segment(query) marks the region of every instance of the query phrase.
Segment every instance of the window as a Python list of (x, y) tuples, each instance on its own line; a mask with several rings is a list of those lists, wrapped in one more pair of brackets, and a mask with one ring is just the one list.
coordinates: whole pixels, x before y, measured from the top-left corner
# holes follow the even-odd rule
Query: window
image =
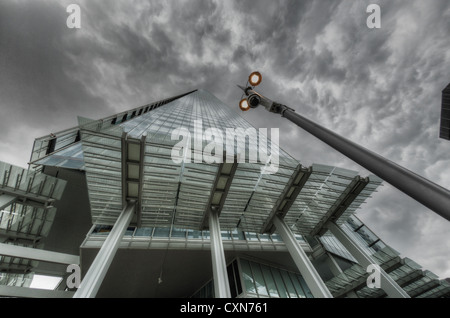
[(238, 259), (241, 266), (243, 284), (245, 288), (246, 297), (264, 297), (287, 298), (313, 298), (311, 293), (303, 278), (300, 274), (273, 267), (244, 259)]
[(238, 269), (237, 260), (234, 260), (231, 264), (227, 266), (227, 272), (229, 281), (231, 296), (232, 298), (236, 298), (238, 295), (242, 294), (242, 287), (241, 282), (239, 277), (239, 273)]
[(256, 294), (256, 290), (254, 281), (253, 276), (250, 265), (248, 261), (242, 259), (241, 261), (242, 275), (247, 293)]
[(269, 294), (266, 287), (266, 283), (263, 277), (263, 275), (259, 264), (257, 263), (252, 262), (251, 265), (252, 270), (257, 291), (259, 296), (269, 296)]
[(106, 235), (111, 231), (112, 227), (113, 226), (101, 225), (96, 225), (96, 226), (93, 231), (92, 234), (97, 235)]
[(57, 138), (53, 138), (49, 140), (47, 149), (46, 154), (47, 155), (52, 153), (56, 150), (55, 149)]

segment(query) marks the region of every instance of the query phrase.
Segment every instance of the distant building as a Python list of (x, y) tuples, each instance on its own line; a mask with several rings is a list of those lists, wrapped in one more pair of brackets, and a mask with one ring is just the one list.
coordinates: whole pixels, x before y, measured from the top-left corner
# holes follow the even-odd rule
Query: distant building
[(441, 117), (440, 134), (440, 138), (450, 140), (450, 82), (442, 92), (442, 100)]

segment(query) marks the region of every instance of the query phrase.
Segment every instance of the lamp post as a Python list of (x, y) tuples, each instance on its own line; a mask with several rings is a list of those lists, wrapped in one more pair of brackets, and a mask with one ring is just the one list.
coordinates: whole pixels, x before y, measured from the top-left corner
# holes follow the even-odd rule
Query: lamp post
[(253, 89), (261, 82), (262, 76), (258, 82), (250, 82), (252, 74), (249, 79), (250, 86), (246, 87), (239, 86), (247, 97), (240, 101), (246, 100), (248, 106), (246, 110), (260, 106), (264, 106), (267, 111), (281, 115), (335, 149), (395, 187), (441, 216), (450, 221), (450, 191), (375, 153), (341, 136), (330, 130), (319, 125), (295, 112), (295, 110), (285, 105), (273, 101)]

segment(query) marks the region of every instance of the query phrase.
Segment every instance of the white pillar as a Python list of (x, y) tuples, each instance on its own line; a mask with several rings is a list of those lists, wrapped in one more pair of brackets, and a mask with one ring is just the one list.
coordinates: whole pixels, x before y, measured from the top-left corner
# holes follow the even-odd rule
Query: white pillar
[(121, 213), (109, 234), (82, 281), (78, 289), (75, 293), (74, 298), (93, 298), (95, 297), (110, 266), (122, 239), (132, 219), (135, 209), (135, 201), (127, 205)]
[(231, 298), (231, 294), (229, 284), (225, 256), (222, 241), (219, 219), (218, 214), (214, 209), (210, 209), (209, 218), (209, 224), (210, 238), (211, 250), (213, 273), (215, 296), (217, 298)]
[[(352, 239), (343, 229), (336, 224), (332, 222), (328, 222), (326, 226), (331, 232), (343, 245), (352, 255), (365, 270), (369, 265), (373, 264), (378, 265), (378, 263), (360, 246), (355, 242)], [(410, 298), (410, 296), (380, 267), (380, 283), (381, 287), (386, 293), (390, 298)]]
[(333, 298), (332, 295), (302, 248), (292, 232), (283, 220), (276, 216), (275, 215), (273, 222), (278, 232), (281, 236), (290, 254), (315, 298)]

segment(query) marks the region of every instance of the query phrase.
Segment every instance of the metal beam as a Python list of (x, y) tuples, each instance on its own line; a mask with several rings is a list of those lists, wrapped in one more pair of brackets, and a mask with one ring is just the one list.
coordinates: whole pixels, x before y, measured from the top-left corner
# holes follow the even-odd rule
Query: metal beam
[(20, 264), (16, 264), (6, 263), (8, 264), (2, 263), (4, 264), (0, 264), (0, 273), (5, 273), (22, 274), (31, 272), (31, 271), (33, 267), (29, 265)]
[(325, 234), (329, 230), (322, 226), (329, 221), (337, 221), (345, 212), (366, 186), (369, 182), (369, 178), (361, 178), (360, 176), (356, 176), (332, 206), (323, 217), (316, 225), (309, 235), (314, 236), (321, 236)]
[(7, 194), (0, 194), (0, 210), (2, 210), (10, 205), (16, 200), (16, 196), (11, 195)]
[(414, 289), (410, 292), (411, 298), (414, 298), (418, 296), (434, 289), (440, 285), (440, 281), (436, 279), (437, 280), (433, 280), (420, 287), (415, 290)]
[(0, 295), (3, 296), (8, 297), (31, 298), (70, 298), (74, 296), (74, 292), (57, 290), (50, 290), (31, 288), (24, 287), (10, 286), (0, 285)]
[[(145, 150), (146, 133), (143, 134), (140, 139), (128, 138), (127, 134), (123, 132), (121, 145), (122, 151), (121, 157), (122, 163), (122, 206), (125, 207), (128, 201), (133, 200), (136, 202), (136, 212), (132, 223), (139, 227), (141, 226), (142, 218), (141, 212), (142, 208), (142, 194), (144, 170)], [(130, 185), (136, 188), (135, 190), (131, 190)]]
[(79, 264), (79, 256), (61, 253), (55, 252), (39, 249), (19, 246), (8, 244), (0, 243), (0, 255), (20, 258), (53, 263), (62, 264)]
[(261, 233), (267, 233), (271, 234), (275, 231), (275, 227), (273, 223), (273, 219), (277, 216), (283, 219), (288, 212), (294, 202), (301, 191), (303, 187), (312, 173), (312, 167), (306, 168), (305, 169), (300, 163), (296, 168), (293, 174), (290, 178), (279, 198), (274, 206), (261, 230)]
[[(378, 265), (378, 263), (360, 246), (343, 230), (339, 226), (333, 222), (329, 222), (325, 225), (330, 231), (343, 245), (352, 255), (364, 269), (373, 264)], [(384, 269), (380, 268), (381, 270), (380, 276), (381, 280), (381, 287), (386, 293), (389, 297), (394, 298), (410, 298), (410, 296), (386, 273)]]
[(273, 222), (276, 227), (276, 229), (282, 238), (301, 274), (305, 280), (312, 293), (315, 298), (331, 298), (333, 297), (326, 285), (314, 267), (292, 232), (283, 220), (277, 216), (274, 216)]
[(231, 295), (229, 283), (225, 257), (222, 240), (219, 219), (219, 213), (215, 208), (211, 208), (209, 212), (209, 222), (210, 238), (211, 250), (213, 273), (214, 282), (215, 298), (231, 298)]
[(129, 202), (123, 210), (117, 220), (108, 236), (104, 242), (101, 248), (87, 272), (73, 298), (94, 298), (98, 291), (118, 249), (121, 241), (129, 225), (134, 214), (136, 204), (133, 202)]
[(17, 199), (15, 201), (20, 204), (26, 205), (30, 205), (39, 208), (47, 208), (52, 207), (51, 204), (55, 202), (55, 199), (37, 194), (33, 194), (22, 190), (4, 187), (0, 189), (0, 193), (8, 195), (13, 196)]
[(42, 238), (41, 236), (28, 234), (9, 230), (1, 229), (0, 230), (0, 239), (4, 239), (12, 241), (27, 242), (28, 245), (33, 244), (40, 241)]
[(219, 164), (219, 165), (209, 200), (207, 204), (207, 209), (203, 217), (201, 228), (206, 230), (209, 224), (208, 218), (210, 217), (209, 209), (214, 207), (219, 217), (231, 185), (233, 179), (238, 166), (236, 158), (233, 163), (224, 162)]

